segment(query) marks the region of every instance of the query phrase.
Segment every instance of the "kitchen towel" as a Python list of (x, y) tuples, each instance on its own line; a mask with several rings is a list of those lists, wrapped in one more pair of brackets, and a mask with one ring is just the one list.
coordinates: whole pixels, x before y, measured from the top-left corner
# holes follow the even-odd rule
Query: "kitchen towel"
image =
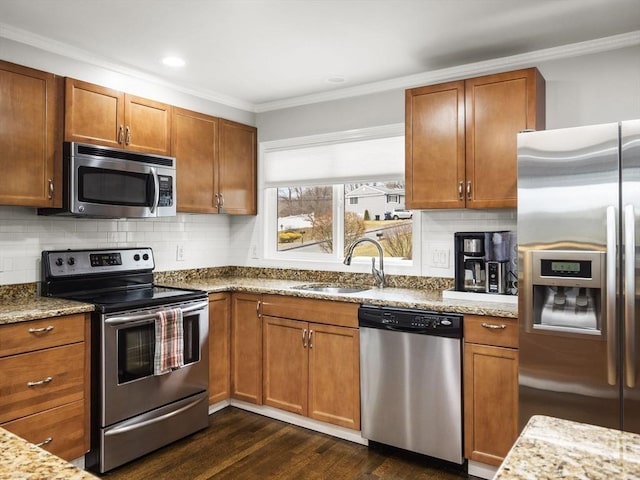
[(183, 318), (181, 309), (168, 309), (156, 313), (155, 324), (155, 343), (154, 366), (154, 375), (161, 375), (184, 366), (184, 347)]

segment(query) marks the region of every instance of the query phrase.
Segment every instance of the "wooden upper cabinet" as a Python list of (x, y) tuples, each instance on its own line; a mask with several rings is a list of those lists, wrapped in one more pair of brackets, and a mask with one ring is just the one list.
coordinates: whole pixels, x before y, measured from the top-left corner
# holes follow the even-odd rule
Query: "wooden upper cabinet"
[(230, 121), (221, 119), (219, 129), (219, 188), (221, 212), (232, 214), (248, 214), (255, 215), (257, 211), (257, 194), (256, 190), (257, 172), (257, 128)]
[(62, 203), (62, 118), (63, 80), (55, 75), (6, 62), (0, 60), (0, 170), (12, 173), (0, 175), (0, 205), (14, 205), (40, 207), (60, 207)]
[(527, 129), (541, 130), (545, 128), (545, 87), (544, 80), (536, 68), (533, 68), (472, 79), (465, 82), (466, 143), (466, 180), (469, 187), (467, 194), (467, 207), (476, 208), (490, 208), (515, 207), (517, 199), (517, 132)]
[(181, 212), (202, 213), (218, 213), (218, 168), (217, 159), (219, 119), (206, 115), (174, 107), (172, 125), (172, 155), (176, 157), (177, 173), (177, 210)]
[(465, 204), (461, 189), (463, 189), (465, 162), (464, 81), (449, 83), (407, 90), (406, 95), (406, 163), (405, 167), (406, 183), (406, 208), (463, 208)]
[(158, 102), (131, 95), (108, 88), (70, 78), (67, 78), (65, 88), (65, 120), (64, 137), (65, 141), (73, 141), (107, 146), (163, 155), (171, 155), (171, 106)]
[(536, 68), (531, 68), (426, 87), (415, 88), (406, 91), (406, 208), (503, 208), (516, 206), (517, 186), (517, 132), (526, 129), (545, 129), (545, 81)]

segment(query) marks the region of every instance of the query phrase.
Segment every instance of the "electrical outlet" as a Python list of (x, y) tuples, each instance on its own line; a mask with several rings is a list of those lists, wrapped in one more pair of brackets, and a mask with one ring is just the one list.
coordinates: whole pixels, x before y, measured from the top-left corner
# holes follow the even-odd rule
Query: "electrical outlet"
[(431, 266), (437, 268), (449, 268), (450, 256), (450, 250), (447, 248), (434, 248), (431, 252)]
[(176, 261), (184, 261), (185, 259), (185, 249), (184, 244), (179, 243), (178, 245), (177, 243), (176, 254)]

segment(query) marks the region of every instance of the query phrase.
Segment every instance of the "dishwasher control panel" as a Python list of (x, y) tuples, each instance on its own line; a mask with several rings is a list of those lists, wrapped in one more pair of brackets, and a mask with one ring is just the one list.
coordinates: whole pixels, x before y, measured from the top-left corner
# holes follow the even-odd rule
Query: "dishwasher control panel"
[(383, 307), (371, 305), (363, 305), (359, 310), (358, 316), (360, 327), (381, 329), (402, 332), (462, 338), (462, 315), (414, 309)]

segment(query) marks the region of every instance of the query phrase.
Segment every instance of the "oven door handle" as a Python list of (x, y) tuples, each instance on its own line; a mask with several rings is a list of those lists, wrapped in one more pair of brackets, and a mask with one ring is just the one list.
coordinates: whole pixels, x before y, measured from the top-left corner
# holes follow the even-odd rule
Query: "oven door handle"
[(105, 433), (105, 436), (110, 436), (117, 435), (158, 423), (180, 414), (196, 406), (202, 402), (204, 398), (199, 398), (183, 406), (178, 409), (160, 416), (135, 423), (114, 428)]
[[(104, 322), (107, 325), (114, 326), (124, 324), (149, 320), (155, 319), (156, 315), (155, 313), (146, 313), (142, 314), (125, 316), (119, 316), (106, 319)], [(183, 314), (203, 309), (208, 306), (208, 302), (204, 301), (187, 307), (180, 308)]]

